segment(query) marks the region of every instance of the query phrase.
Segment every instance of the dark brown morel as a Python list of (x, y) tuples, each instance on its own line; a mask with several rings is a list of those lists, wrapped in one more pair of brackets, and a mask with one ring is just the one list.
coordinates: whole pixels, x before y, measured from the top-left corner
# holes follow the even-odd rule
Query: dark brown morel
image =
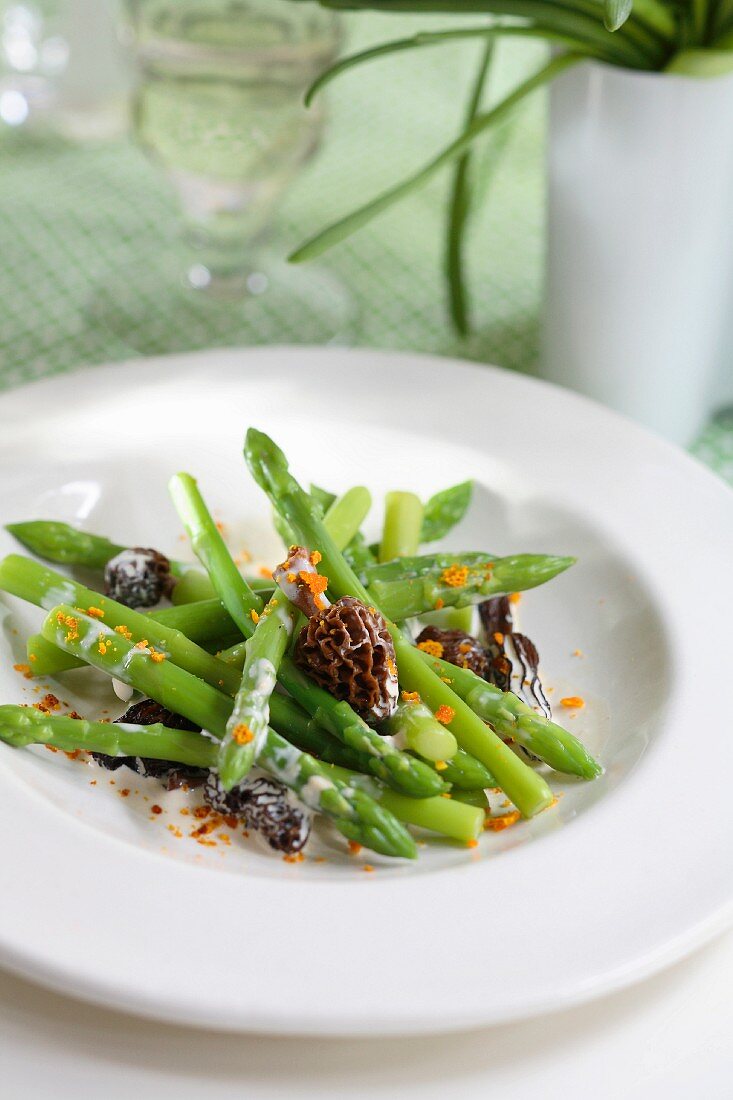
[(289, 798), (287, 788), (275, 779), (262, 777), (248, 778), (228, 792), (223, 791), (217, 772), (211, 771), (204, 787), (204, 798), (213, 809), (224, 815), (234, 815), (241, 818), (246, 828), (258, 831), (273, 849), (289, 854), (297, 853), (303, 848), (310, 834), (311, 816), (305, 808), (293, 804)]
[(136, 547), (123, 551), (107, 562), (105, 569), (105, 593), (113, 599), (131, 608), (146, 607), (153, 606), (170, 593), (175, 582), (170, 570), (170, 562), (166, 557), (155, 549)]
[(482, 678), (484, 678), (489, 665), (489, 657), (476, 638), (460, 630), (449, 630), (427, 625), (416, 640), (419, 647), (434, 655), (456, 666), (469, 669)]
[(385, 622), (380, 613), (353, 597), (346, 596), (313, 615), (299, 636), (295, 652), (296, 663), (338, 700), (347, 701), (361, 717), (370, 722), (377, 722), (389, 717), (394, 711), (398, 696), (398, 680), (394, 646)]

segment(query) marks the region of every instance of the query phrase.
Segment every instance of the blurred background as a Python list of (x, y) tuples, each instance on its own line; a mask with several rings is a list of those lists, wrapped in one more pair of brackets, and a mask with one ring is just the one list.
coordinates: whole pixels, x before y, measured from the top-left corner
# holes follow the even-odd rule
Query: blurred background
[[(460, 337), (449, 322), (444, 282), (444, 213), (450, 181), (444, 172), (312, 264), (288, 265), (285, 257), (317, 231), (410, 173), (451, 141), (460, 129), (482, 44), (460, 40), (430, 51), (406, 51), (344, 74), (306, 111), (302, 94), (315, 77), (339, 56), (406, 35), (456, 24), (444, 16), (409, 16), (364, 12), (340, 14), (289, 0), (0, 0), (0, 387), (8, 387), (87, 364), (220, 345), (279, 343), (342, 343), (456, 355), (533, 373), (538, 370), (544, 281), (546, 94), (534, 94), (483, 140), (477, 151), (474, 186), (479, 196), (464, 249), (473, 307), (473, 331)], [(497, 43), (492, 61), (490, 97), (499, 97), (547, 58), (547, 45), (522, 39)], [(711, 401), (709, 423), (694, 435), (694, 451), (733, 481), (733, 416)]]

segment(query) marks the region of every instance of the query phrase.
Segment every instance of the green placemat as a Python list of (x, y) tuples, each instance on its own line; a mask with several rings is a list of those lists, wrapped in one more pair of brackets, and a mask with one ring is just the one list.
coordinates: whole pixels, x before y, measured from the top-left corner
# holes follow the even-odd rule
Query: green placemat
[[(265, 303), (234, 325), (198, 309), (167, 316), (164, 297), (150, 292), (163, 259), (182, 251), (174, 202), (167, 182), (133, 145), (126, 141), (83, 147), (8, 133), (0, 140), (0, 387), (134, 354), (217, 345), (298, 342), (310, 338), (301, 325), (294, 326), (288, 310), (273, 310)], [(521, 109), (504, 132), (491, 139), (484, 152), (487, 199), (472, 226), (469, 258), (476, 330), (468, 342), (455, 339), (446, 321), (441, 265), (445, 179), (434, 182), (330, 254), (325, 264), (348, 288), (360, 310), (353, 343), (464, 356), (520, 370), (531, 369), (536, 358), (543, 244), (543, 99), (539, 95)], [(277, 243), (285, 252), (319, 227), (421, 164), (457, 131), (477, 49), (466, 43), (391, 58), (346, 76), (331, 90), (329, 131), (321, 154), (302, 174), (284, 204), (277, 225)], [(723, 418), (709, 428), (695, 450), (704, 461), (733, 482), (733, 418)], [(349, 20), (350, 46), (361, 46), (417, 29), (415, 20), (368, 15)], [(543, 48), (526, 44), (501, 46), (495, 79), (499, 89), (537, 61)], [(107, 324), (99, 300), (121, 280), (139, 322), (134, 334)]]

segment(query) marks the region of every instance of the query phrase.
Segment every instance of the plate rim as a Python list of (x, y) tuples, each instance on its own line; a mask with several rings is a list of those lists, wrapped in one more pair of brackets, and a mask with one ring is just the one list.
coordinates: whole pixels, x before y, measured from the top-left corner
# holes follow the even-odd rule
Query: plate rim
[[(578, 988), (551, 1004), (543, 1003), (507, 1010), (489, 1008), (477, 1019), (474, 1011), (468, 1020), (454, 1015), (451, 1020), (415, 1019), (413, 1027), (407, 1019), (388, 1018), (378, 1025), (354, 1017), (340, 1026), (327, 1016), (288, 1022), (286, 1014), (278, 1021), (264, 1017), (229, 1026), (206, 1015), (201, 1017), (163, 999), (139, 997), (129, 1001), (103, 988), (104, 983), (83, 982), (77, 974), (70, 986), (71, 975), (61, 967), (57, 973), (10, 948), (0, 939), (0, 960), (3, 965), (38, 982), (80, 998), (154, 1018), (180, 1023), (267, 1034), (309, 1035), (324, 1034), (341, 1035), (424, 1034), (521, 1019), (586, 1001), (639, 981), (683, 957), (725, 929), (733, 919), (733, 906), (730, 898), (716, 912), (708, 914), (653, 955), (606, 976), (606, 981), (597, 978), (590, 988)], [(315, 356), (336, 359), (342, 357), (409, 361), (412, 365), (428, 362), (440, 370), (459, 368), (476, 376), (510, 378), (521, 386), (538, 387), (559, 394), (580, 409), (591, 410), (637, 435), (645, 446), (652, 445), (665, 458), (684, 463), (691, 473), (733, 497), (728, 485), (698, 460), (639, 425), (579, 395), (534, 378), (478, 363), (418, 353), (372, 349), (322, 348), (270, 345), (250, 348), (222, 348), (115, 362), (34, 380), (0, 393), (0, 411), (30, 390), (66, 388), (94, 375), (98, 380), (102, 374), (159, 365), (163, 367), (184, 361), (195, 363), (212, 357), (224, 363), (233, 356), (239, 364), (241, 357)]]

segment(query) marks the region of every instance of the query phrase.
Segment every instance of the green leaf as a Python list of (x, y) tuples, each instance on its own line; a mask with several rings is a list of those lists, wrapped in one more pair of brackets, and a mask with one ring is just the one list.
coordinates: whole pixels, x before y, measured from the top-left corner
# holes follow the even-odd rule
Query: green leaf
[(469, 480), (446, 489), (437, 493), (429, 499), (425, 505), (420, 539), (421, 543), (432, 542), (444, 537), (463, 518), (470, 504), (473, 486), (473, 482)]
[[(446, 270), (449, 292), (450, 315), (456, 330), (462, 335), (467, 335), (470, 327), (468, 313), (467, 297), (464, 280), (463, 247), (465, 230), (470, 211), (471, 190), (470, 183), (471, 153), (465, 153), (456, 166), (449, 208), (446, 250)], [(489, 38), (482, 52), (478, 73), (472, 89), (464, 126), (469, 126), (477, 115), (487, 80), (494, 48), (494, 41)]]
[(581, 54), (568, 53), (556, 57), (486, 113), (479, 115), (462, 135), (414, 175), (386, 191), (362, 207), (323, 230), (290, 255), (290, 262), (304, 262), (322, 254), (329, 249), (369, 223), (381, 213), (429, 181), (440, 169), (458, 159), (469, 149), (478, 136), (505, 118), (522, 99), (533, 91), (549, 81), (565, 69), (583, 59)]
[(604, 9), (604, 23), (607, 30), (614, 32), (618, 30), (626, 21), (631, 13), (633, 5), (633, 0), (605, 0)]

